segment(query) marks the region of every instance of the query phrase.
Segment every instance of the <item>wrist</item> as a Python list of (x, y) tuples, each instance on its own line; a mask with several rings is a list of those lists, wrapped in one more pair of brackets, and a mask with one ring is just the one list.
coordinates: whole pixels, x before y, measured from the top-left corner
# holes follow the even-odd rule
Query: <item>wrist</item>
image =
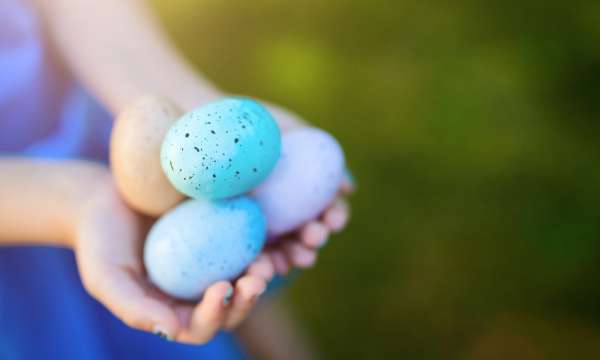
[(88, 163), (81, 164), (78, 175), (85, 189), (80, 189), (80, 197), (74, 213), (68, 223), (68, 227), (67, 234), (64, 245), (75, 250), (77, 247), (77, 243), (81, 236), (82, 229), (85, 225), (90, 217), (92, 217), (99, 203), (106, 195), (107, 190), (113, 186), (113, 180), (110, 172), (108, 168), (99, 164)]

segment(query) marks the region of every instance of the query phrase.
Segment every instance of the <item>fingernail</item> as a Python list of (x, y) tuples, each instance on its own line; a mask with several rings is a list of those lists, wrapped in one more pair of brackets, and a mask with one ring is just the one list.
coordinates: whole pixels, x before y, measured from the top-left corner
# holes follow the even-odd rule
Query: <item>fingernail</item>
[(223, 301), (223, 305), (226, 306), (229, 304), (231, 299), (233, 295), (233, 289), (231, 286), (227, 291), (225, 295), (224, 296)]
[(264, 286), (261, 290), (250, 298), (250, 303), (253, 303), (257, 301), (261, 295), (265, 293), (267, 289), (267, 286)]
[(325, 238), (316, 246), (320, 249), (324, 248), (326, 246), (328, 242), (328, 238), (327, 237)]
[(349, 169), (346, 168), (345, 171), (345, 176), (347, 180), (348, 180), (352, 187), (356, 187), (357, 186), (355, 178)]
[(167, 332), (162, 329), (160, 325), (156, 324), (153, 330), (153, 333), (163, 339), (168, 341), (172, 341), (173, 340), (167, 333)]
[(316, 247), (319, 248), (320, 248), (327, 242), (329, 237), (329, 233), (327, 230), (323, 229), (321, 233), (319, 234), (317, 244), (316, 242)]
[(315, 261), (315, 253), (313, 252), (303, 252), (298, 254), (296, 260), (299, 266), (304, 267), (312, 267)]

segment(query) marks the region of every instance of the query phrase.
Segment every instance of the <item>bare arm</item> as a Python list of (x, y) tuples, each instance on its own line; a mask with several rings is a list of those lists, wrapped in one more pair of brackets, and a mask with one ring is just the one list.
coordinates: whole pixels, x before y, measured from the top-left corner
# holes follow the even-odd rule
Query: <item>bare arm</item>
[[(134, 213), (121, 201), (106, 167), (83, 161), (62, 160), (58, 161), (21, 158), (0, 158), (0, 173), (2, 177), (0, 184), (0, 246), (5, 245), (45, 244), (69, 247), (74, 250), (82, 282), (87, 291), (129, 326), (142, 330), (158, 333), (181, 342), (194, 343), (206, 343), (226, 323), (233, 328), (243, 320), (266, 285), (266, 280), (258, 276), (244, 275), (233, 284), (223, 281), (215, 283), (207, 289), (202, 301), (197, 304), (179, 303), (158, 292), (146, 278), (141, 255), (147, 220)], [(233, 295), (229, 304), (223, 304), (229, 290)]]
[(295, 360), (301, 360), (318, 359), (317, 352), (302, 329), (290, 313), (282, 299), (278, 297), (273, 297), (265, 300), (255, 308), (251, 315), (238, 329), (236, 333), (243, 342), (251, 358), (267, 360), (276, 360), (280, 359)]
[(0, 158), (0, 172), (2, 179), (0, 190), (0, 244), (17, 244), (30, 243), (34, 240), (38, 243), (52, 245), (71, 246), (77, 225), (90, 194), (99, 182), (108, 179), (108, 173), (106, 169), (99, 165), (81, 161), (63, 161), (41, 160), (22, 158)]
[(172, 45), (159, 23), (143, 0), (37, 0), (38, 6), (49, 30), (53, 41), (69, 67), (86, 87), (94, 93), (115, 115), (127, 104), (142, 95), (153, 94), (168, 96), (184, 108), (188, 110), (199, 104), (220, 96), (219, 90), (199, 75)]
[[(148, 94), (156, 94), (172, 99), (184, 110), (189, 110), (198, 105), (224, 95), (218, 89), (196, 72), (172, 45), (158, 22), (143, 0), (35, 0), (44, 19), (51, 38), (69, 68), (84, 85), (94, 95), (115, 115), (136, 98)], [(75, 219), (82, 207), (76, 203), (85, 198), (87, 188), (72, 190), (70, 185), (49, 189), (43, 187), (32, 192), (32, 196), (25, 201), (17, 196), (25, 191), (16, 184), (28, 173), (26, 169), (0, 190), (0, 244), (7, 240), (37, 238), (41, 235), (50, 243), (60, 244), (72, 235), (75, 224), (55, 218), (59, 213), (67, 214), (64, 219)], [(177, 333), (176, 326), (163, 308), (162, 315), (158, 307), (149, 312), (143, 305), (125, 309), (117, 307), (127, 296), (102, 297), (108, 292), (105, 278), (102, 284), (102, 291), (90, 291), (122, 318), (128, 318), (131, 326), (148, 330), (155, 324), (162, 324), (170, 335)], [(283, 131), (300, 126), (303, 122), (296, 116), (276, 106), (268, 106)], [(103, 244), (105, 241), (90, 241), (95, 239), (114, 238), (111, 234), (101, 233), (106, 226), (92, 227), (102, 236), (83, 236), (85, 244)], [(59, 183), (89, 183), (94, 176), (75, 179), (50, 171)], [(236, 296), (253, 298), (247, 294), (259, 292), (260, 286), (247, 287), (252, 290), (238, 289), (236, 284)], [(324, 225), (328, 230), (318, 236), (327, 237), (330, 229), (338, 231), (346, 220)], [(30, 211), (35, 211), (38, 206), (52, 208), (55, 204), (59, 209), (56, 214), (47, 209), (31, 218)], [(128, 256), (127, 268), (135, 267), (140, 272), (138, 259)], [(326, 213), (341, 213), (343, 219), (347, 219), (347, 212), (333, 207)], [(286, 262), (285, 250), (272, 253)], [(0, 159), (0, 173), (5, 174), (13, 168), (4, 167)], [(309, 238), (310, 232), (299, 230), (300, 238)], [(22, 229), (33, 222), (38, 222), (36, 229)], [(122, 207), (116, 200), (105, 208)], [(244, 302), (233, 299), (234, 306), (244, 307)], [(197, 332), (190, 337), (197, 341), (201, 337)], [(286, 272), (288, 267), (280, 266), (279, 272)], [(43, 168), (37, 174), (46, 174), (48, 169)], [(197, 329), (206, 329), (205, 325), (197, 324)], [(8, 202), (4, 202), (4, 196), (12, 196)], [(183, 338), (187, 341), (190, 336), (184, 332)], [(96, 263), (96, 257), (90, 257), (92, 264)], [(102, 216), (91, 217), (102, 220)], [(123, 220), (120, 216), (113, 221)], [(157, 319), (147, 319), (151, 315)], [(82, 273), (95, 273), (90, 270)], [(83, 270), (93, 267), (84, 266)], [(103, 209), (101, 202), (98, 207)], [(325, 214), (324, 219), (330, 218)]]
[[(183, 110), (188, 111), (199, 105), (226, 95), (212, 84), (186, 61), (182, 55), (172, 44), (159, 22), (143, 0), (36, 0), (55, 44), (69, 67), (80, 81), (116, 116), (125, 106), (141, 96), (152, 94), (169, 98), (180, 106)], [(303, 125), (303, 121), (295, 115), (277, 106), (267, 105), (281, 128), (284, 131)]]

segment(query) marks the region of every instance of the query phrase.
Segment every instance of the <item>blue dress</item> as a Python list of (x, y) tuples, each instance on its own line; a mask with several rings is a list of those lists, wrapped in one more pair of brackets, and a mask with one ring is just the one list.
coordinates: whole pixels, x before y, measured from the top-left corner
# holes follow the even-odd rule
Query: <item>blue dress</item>
[[(0, 359), (227, 359), (243, 359), (243, 354), (231, 335), (221, 333), (209, 344), (202, 346), (188, 346), (165, 341), (154, 335), (128, 328), (85, 292), (79, 279), (73, 253), (66, 249), (46, 247), (0, 247)], [(28, 3), (18, 0), (3, 0), (0, 4), (0, 154), (61, 158), (83, 158), (106, 162), (108, 151), (107, 147), (111, 125), (111, 117), (85, 91), (72, 80), (61, 66), (43, 38), (32, 9)]]

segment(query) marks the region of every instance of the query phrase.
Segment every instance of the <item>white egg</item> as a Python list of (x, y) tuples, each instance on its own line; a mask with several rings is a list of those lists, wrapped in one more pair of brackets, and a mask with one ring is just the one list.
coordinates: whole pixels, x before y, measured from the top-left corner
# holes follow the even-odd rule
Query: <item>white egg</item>
[(305, 128), (286, 133), (282, 138), (282, 146), (281, 155), (275, 168), (269, 176), (251, 195), (259, 202), (267, 220), (267, 232), (270, 239), (295, 229), (319, 215), (334, 199), (340, 186), (344, 172), (344, 155), (339, 143), (329, 134), (322, 130), (314, 128)]

